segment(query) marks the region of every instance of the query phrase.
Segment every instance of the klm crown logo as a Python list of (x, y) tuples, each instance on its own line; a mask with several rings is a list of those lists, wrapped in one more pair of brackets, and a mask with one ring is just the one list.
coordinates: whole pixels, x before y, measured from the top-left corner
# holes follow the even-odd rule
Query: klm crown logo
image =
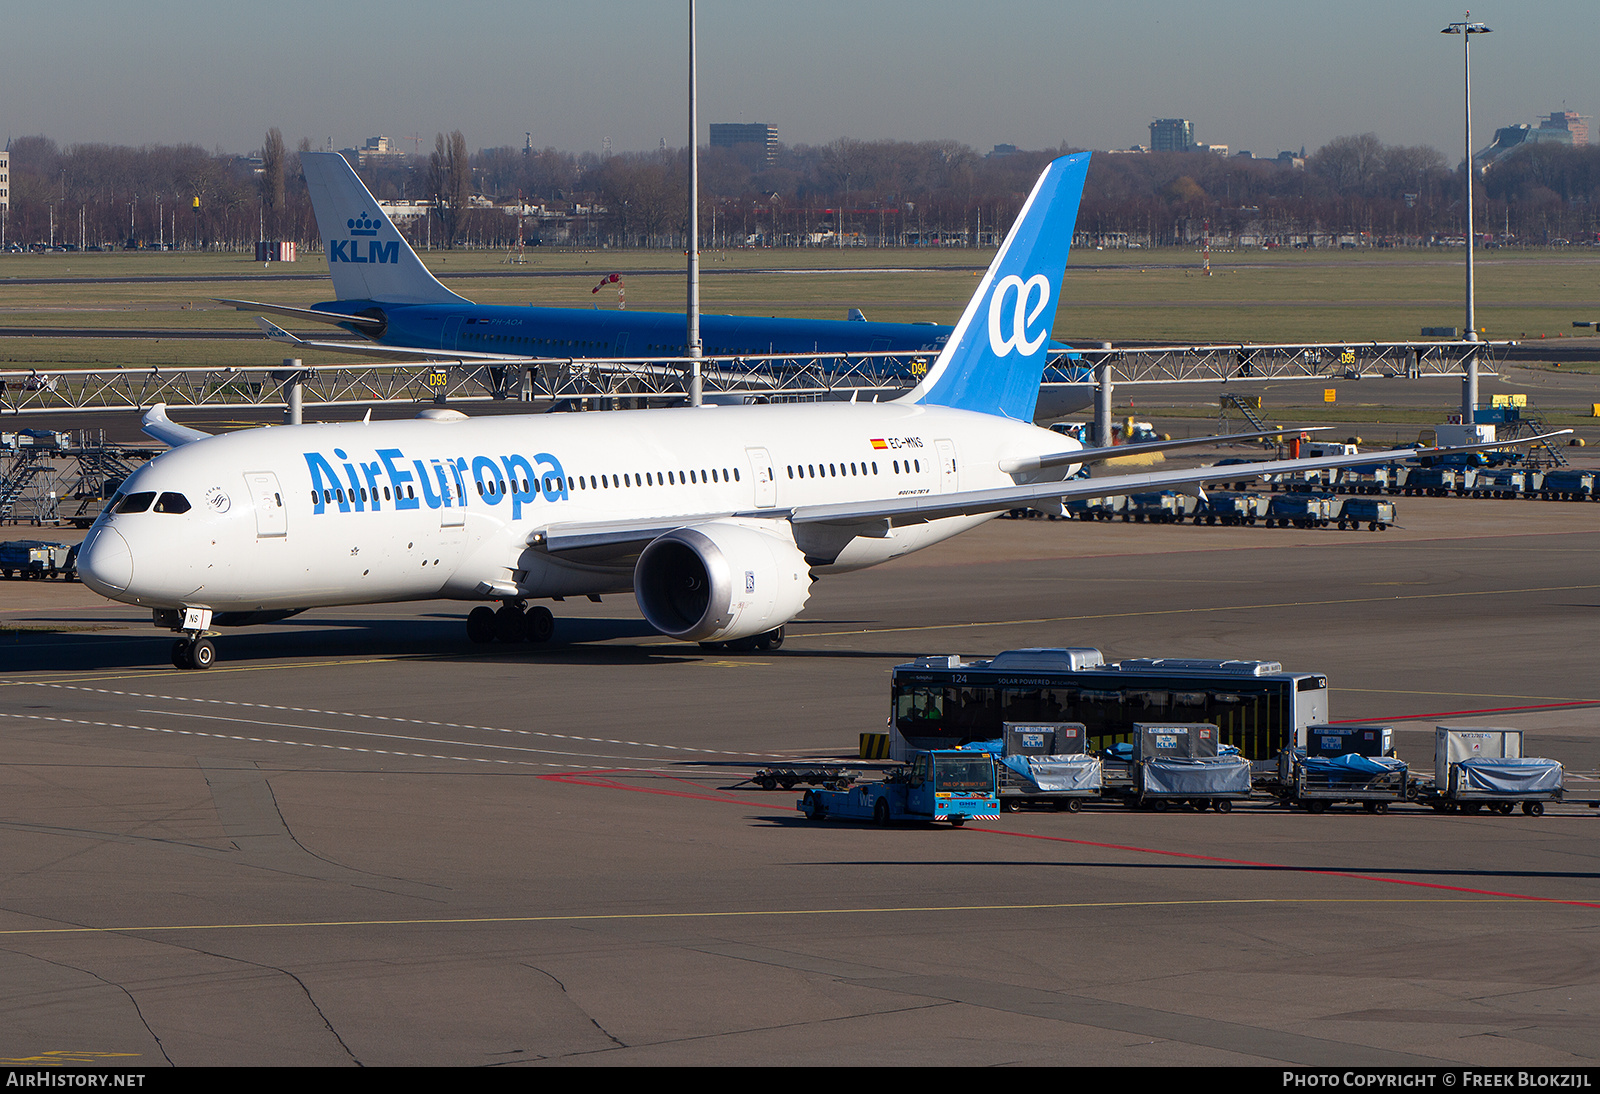
[(379, 233), (380, 223), (371, 219), (363, 213), (356, 218), (347, 221), (347, 226), (353, 236), (375, 236)]

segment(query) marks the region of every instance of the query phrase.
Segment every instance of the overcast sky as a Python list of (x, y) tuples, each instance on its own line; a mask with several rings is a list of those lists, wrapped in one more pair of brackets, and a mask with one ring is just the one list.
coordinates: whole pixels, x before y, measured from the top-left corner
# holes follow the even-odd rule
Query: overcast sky
[[(1206, 0), (1182, 5), (1151, 0), (700, 0), (700, 141), (713, 120), (774, 123), (785, 144), (820, 144), (836, 139), (953, 139), (974, 146), (1125, 148), (1147, 140), (1154, 117), (1190, 117), (1199, 140), (1268, 155), (1370, 130), (1390, 144), (1430, 144), (1456, 157), (1462, 144), (1462, 39), (1438, 33), (1463, 10), (1394, 0)], [(462, 129), (471, 148), (533, 143), (571, 151), (638, 150), (686, 143), (687, 0), (595, 0), (589, 2), (278, 0), (273, 3), (66, 0), (17, 6), (6, 13), (0, 51), (0, 136), (46, 135), (61, 143), (194, 143), (231, 152), (254, 151), (267, 127), (279, 126), (292, 148), (302, 137), (349, 148), (380, 132), (394, 138)], [(1600, 114), (1594, 0), (1499, 0), (1472, 12), (1495, 32), (1473, 38), (1475, 146), (1487, 145), (1494, 128), (1564, 109)]]

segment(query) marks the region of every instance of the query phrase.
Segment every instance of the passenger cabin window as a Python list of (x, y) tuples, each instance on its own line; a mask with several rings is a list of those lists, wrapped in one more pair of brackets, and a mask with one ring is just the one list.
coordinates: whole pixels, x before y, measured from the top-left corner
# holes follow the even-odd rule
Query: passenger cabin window
[(149, 509), (156, 496), (155, 492), (139, 492), (126, 495), (115, 508), (114, 513), (121, 514), (142, 513)]
[(161, 513), (180, 514), (189, 511), (191, 506), (186, 497), (180, 493), (172, 492), (164, 492), (159, 496), (154, 507), (154, 511)]

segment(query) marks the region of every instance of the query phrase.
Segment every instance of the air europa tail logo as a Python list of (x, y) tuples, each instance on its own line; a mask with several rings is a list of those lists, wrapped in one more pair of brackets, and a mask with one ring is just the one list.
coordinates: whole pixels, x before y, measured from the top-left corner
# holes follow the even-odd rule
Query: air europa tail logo
[[(1044, 274), (1036, 274), (1024, 282), (1019, 276), (1012, 274), (1001, 278), (990, 296), (988, 315), (988, 333), (992, 350), (998, 356), (1005, 356), (1016, 349), (1025, 356), (1033, 354), (1045, 341), (1049, 332), (1041, 328), (1033, 338), (1028, 337), (1028, 329), (1044, 310), (1051, 297), (1050, 280)], [(1014, 303), (1007, 315), (1007, 300), (1013, 291), (1015, 295)], [(1010, 327), (1009, 333), (1004, 328), (1008, 320)], [(1038, 297), (1034, 303), (1035, 289)]]
[(509, 502), (513, 521), (521, 518), (524, 506), (543, 501), (561, 501), (569, 498), (569, 481), (560, 462), (553, 454), (540, 452), (529, 458), (519, 454), (464, 457), (436, 457), (409, 460), (399, 448), (375, 450), (373, 460), (351, 459), (343, 449), (333, 449), (333, 461), (318, 451), (302, 453), (309, 471), (314, 514), (419, 509), (461, 508), (470, 505), (494, 507)]

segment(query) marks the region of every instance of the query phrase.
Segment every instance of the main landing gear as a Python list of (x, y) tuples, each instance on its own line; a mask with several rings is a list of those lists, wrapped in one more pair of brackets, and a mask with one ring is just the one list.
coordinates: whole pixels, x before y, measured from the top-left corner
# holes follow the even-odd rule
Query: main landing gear
[(554, 631), (554, 616), (545, 606), (526, 607), (522, 602), (506, 602), (498, 610), (485, 606), (476, 607), (468, 615), (466, 625), (469, 639), (476, 643), (502, 642), (509, 643), (528, 641), (541, 644), (550, 641)]

